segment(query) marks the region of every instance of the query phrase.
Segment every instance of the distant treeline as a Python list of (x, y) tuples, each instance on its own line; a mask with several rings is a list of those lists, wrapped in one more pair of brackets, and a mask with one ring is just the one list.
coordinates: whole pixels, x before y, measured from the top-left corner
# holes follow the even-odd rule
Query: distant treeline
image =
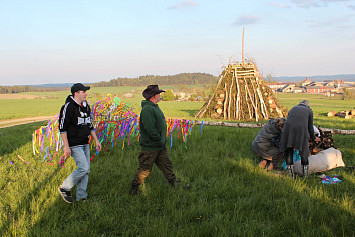
[(44, 88), (29, 86), (0, 86), (0, 94), (9, 94), (13, 93), (30, 92), (37, 92), (52, 91), (56, 91), (59, 89), (53, 88)]
[(113, 79), (107, 82), (104, 81), (92, 84), (92, 86), (97, 87), (106, 87), (129, 86), (146, 86), (151, 84), (166, 85), (190, 85), (215, 84), (218, 80), (218, 78), (210, 74), (202, 73), (182, 73), (180, 74), (164, 76), (148, 75), (144, 76), (140, 76), (137, 78), (121, 78)]

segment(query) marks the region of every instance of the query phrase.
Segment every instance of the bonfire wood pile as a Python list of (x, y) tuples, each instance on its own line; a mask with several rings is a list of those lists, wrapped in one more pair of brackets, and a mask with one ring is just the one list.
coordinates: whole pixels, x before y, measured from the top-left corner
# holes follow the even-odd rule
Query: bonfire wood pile
[(324, 150), (332, 147), (336, 149), (337, 149), (334, 145), (334, 141), (332, 137), (332, 133), (329, 131), (322, 131), (319, 126), (318, 129), (320, 133), (320, 135), (319, 136), (321, 140), (320, 142), (316, 142), (312, 140), (310, 141), (309, 146), (310, 153), (313, 155), (316, 154), (322, 150)]
[(341, 118), (349, 119), (354, 118), (355, 118), (355, 110), (344, 111), (344, 110), (340, 112), (334, 111), (328, 112), (328, 117), (337, 116)]
[(205, 118), (207, 117), (215, 119), (253, 121), (266, 120), (270, 118), (284, 117), (285, 113), (270, 88), (266, 86), (254, 63), (250, 62), (250, 63), (235, 64), (233, 65), (229, 64), (222, 73), (216, 88), (212, 96), (195, 116), (197, 118)]

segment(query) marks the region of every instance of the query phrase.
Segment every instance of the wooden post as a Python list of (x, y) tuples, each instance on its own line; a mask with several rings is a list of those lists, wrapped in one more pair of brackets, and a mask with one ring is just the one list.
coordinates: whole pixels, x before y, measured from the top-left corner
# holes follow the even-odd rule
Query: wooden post
[(244, 37), (245, 27), (243, 27), (242, 43), (242, 64), (244, 64)]

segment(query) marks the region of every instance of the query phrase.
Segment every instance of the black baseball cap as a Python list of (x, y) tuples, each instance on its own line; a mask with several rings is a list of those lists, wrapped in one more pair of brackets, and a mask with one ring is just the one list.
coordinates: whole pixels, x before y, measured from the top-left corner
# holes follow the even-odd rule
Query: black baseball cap
[(81, 91), (79, 90), (86, 91), (90, 89), (90, 86), (84, 86), (84, 85), (80, 83), (78, 83), (74, 84), (71, 88), (71, 93), (74, 94), (76, 92)]

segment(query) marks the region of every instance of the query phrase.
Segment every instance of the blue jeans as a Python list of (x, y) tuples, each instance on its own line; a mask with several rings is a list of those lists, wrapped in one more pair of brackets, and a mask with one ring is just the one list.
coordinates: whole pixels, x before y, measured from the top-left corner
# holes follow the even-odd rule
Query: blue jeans
[(88, 143), (87, 145), (77, 146), (70, 148), (71, 152), (71, 155), (76, 163), (77, 169), (70, 174), (64, 181), (62, 184), (62, 188), (65, 190), (70, 191), (72, 187), (76, 184), (77, 184), (77, 188), (76, 199), (78, 201), (82, 199), (87, 197), (88, 195), (86, 191), (87, 188), (90, 169), (90, 148)]

